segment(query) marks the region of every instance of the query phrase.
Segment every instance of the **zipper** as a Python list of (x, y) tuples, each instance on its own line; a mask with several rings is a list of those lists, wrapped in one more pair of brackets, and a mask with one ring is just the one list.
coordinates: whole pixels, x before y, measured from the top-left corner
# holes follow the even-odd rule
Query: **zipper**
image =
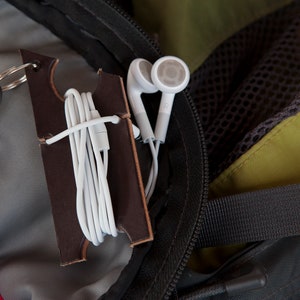
[(176, 272), (176, 273), (166, 292), (165, 299), (169, 299), (173, 293), (176, 289), (176, 285), (181, 277), (191, 255), (194, 248), (195, 248), (201, 229), (203, 222), (203, 218), (205, 211), (207, 200), (209, 180), (208, 158), (207, 158), (204, 135), (200, 118), (196, 107), (191, 97), (188, 93), (184, 92), (185, 96), (187, 99), (191, 108), (198, 127), (202, 149), (203, 157), (203, 173), (202, 184), (203, 190), (202, 205), (200, 209), (199, 216), (192, 236), (186, 250), (184, 254), (180, 265)]

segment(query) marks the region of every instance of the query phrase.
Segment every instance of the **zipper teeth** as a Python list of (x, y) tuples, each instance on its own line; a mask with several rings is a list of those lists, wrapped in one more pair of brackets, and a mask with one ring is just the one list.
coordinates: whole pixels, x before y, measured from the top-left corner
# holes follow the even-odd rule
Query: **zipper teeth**
[[(208, 173), (208, 159), (206, 153), (205, 140), (201, 122), (197, 109), (191, 97), (188, 93), (184, 92), (185, 96), (188, 101), (193, 114), (197, 125), (202, 148), (203, 158), (203, 173), (204, 175), (202, 181), (203, 191), (203, 195), (201, 200), (203, 204), (200, 210), (198, 219), (193, 233), (180, 264), (167, 289), (165, 293), (165, 298), (168, 299), (172, 294), (175, 288), (177, 283), (181, 276), (195, 246), (197, 241), (197, 237), (199, 236), (203, 219), (205, 209), (207, 200), (204, 202), (208, 193), (208, 186), (209, 182)], [(110, 0), (105, 0), (105, 2), (113, 8), (131, 24), (143, 37), (152, 47), (157, 54), (162, 55), (162, 53), (158, 46), (140, 26), (133, 20), (131, 16), (127, 14), (124, 10)]]
[(176, 285), (182, 274), (185, 268), (195, 246), (199, 235), (201, 230), (201, 226), (203, 222), (203, 218), (205, 210), (207, 203), (207, 199), (209, 179), (208, 172), (208, 159), (206, 154), (205, 140), (203, 131), (199, 115), (195, 105), (190, 95), (185, 93), (186, 98), (187, 98), (198, 126), (202, 149), (203, 157), (203, 173), (204, 175), (202, 181), (203, 191), (201, 200), (203, 204), (200, 209), (199, 213), (199, 217), (195, 226), (195, 228), (186, 250), (179, 267), (176, 272), (174, 277), (166, 291), (166, 295), (165, 298), (167, 299), (171, 296), (175, 289)]

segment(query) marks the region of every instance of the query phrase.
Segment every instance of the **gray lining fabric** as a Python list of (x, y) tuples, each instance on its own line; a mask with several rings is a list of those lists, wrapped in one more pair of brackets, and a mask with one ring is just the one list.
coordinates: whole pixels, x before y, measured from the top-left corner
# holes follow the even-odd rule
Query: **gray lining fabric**
[[(59, 267), (59, 256), (52, 218), (50, 205), (36, 133), (28, 88), (26, 83), (16, 89), (3, 93), (3, 100), (0, 106), (0, 281), (0, 294), (6, 299), (12, 300), (29, 299), (96, 299), (107, 290), (112, 283), (116, 281), (119, 274), (130, 258), (131, 250), (126, 236), (121, 234), (116, 238), (106, 238), (105, 242), (98, 247), (89, 246), (87, 262), (65, 267)], [(21, 64), (21, 59), (17, 49), (23, 48), (61, 59), (55, 75), (55, 84), (62, 95), (67, 88), (74, 87), (81, 91), (93, 91), (96, 85), (96, 74), (79, 55), (73, 52), (41, 25), (35, 23), (13, 7), (2, 0), (0, 1), (0, 72), (11, 66)]]

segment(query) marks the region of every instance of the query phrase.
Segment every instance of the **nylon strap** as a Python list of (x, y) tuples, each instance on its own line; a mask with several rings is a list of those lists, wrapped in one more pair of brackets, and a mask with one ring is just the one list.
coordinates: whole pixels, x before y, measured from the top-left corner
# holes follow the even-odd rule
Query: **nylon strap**
[(283, 237), (300, 235), (300, 184), (292, 185), (262, 190), (230, 196), (224, 197), (209, 201), (204, 219), (204, 223), (199, 234), (198, 246), (203, 247), (209, 247), (221, 245), (227, 245), (275, 239)]

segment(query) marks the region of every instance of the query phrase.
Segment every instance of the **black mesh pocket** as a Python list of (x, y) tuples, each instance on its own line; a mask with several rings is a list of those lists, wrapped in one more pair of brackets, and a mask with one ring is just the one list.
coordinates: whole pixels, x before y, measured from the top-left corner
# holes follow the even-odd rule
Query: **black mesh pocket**
[(246, 151), (282, 120), (300, 111), (300, 57), (300, 5), (296, 3), (262, 19), (250, 25), (236, 34), (221, 45), (192, 76), (190, 87), (190, 92), (195, 102), (202, 120), (206, 138), (212, 179), (217, 176), (235, 160)]

